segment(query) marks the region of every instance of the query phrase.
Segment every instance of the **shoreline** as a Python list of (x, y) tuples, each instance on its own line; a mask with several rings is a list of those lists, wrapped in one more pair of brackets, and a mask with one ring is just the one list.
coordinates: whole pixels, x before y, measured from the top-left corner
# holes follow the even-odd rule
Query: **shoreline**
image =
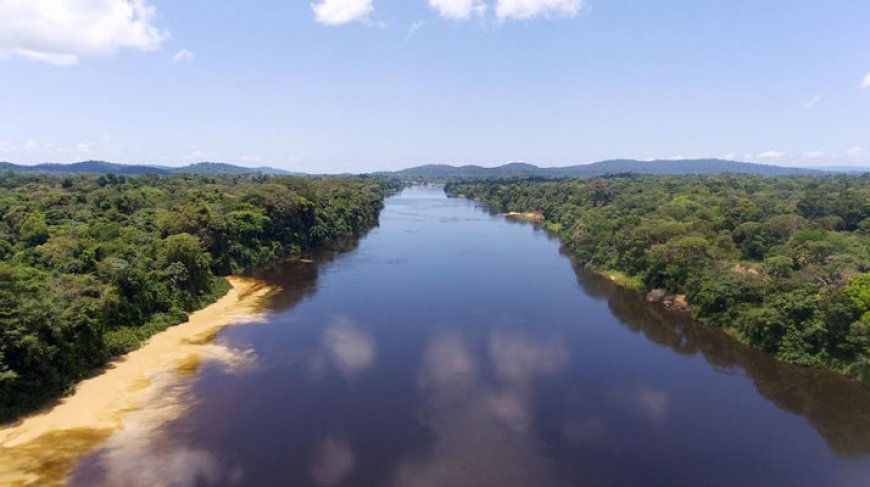
[(506, 215), (504, 216), (518, 220), (539, 223), (544, 221), (544, 217), (543, 214), (536, 212), (521, 212), (511, 211), (504, 214)]
[[(220, 330), (235, 323), (256, 321), (261, 315), (261, 302), (276, 289), (254, 278), (232, 276), (227, 278), (232, 288), (211, 305), (190, 314), (188, 321), (171, 327), (153, 336), (139, 348), (112, 361), (97, 374), (78, 383), (74, 393), (37, 412), (25, 416), (12, 423), (0, 427), (0, 484), (12, 486), (62, 485), (70, 474), (76, 462), (103, 444), (115, 433), (135, 429), (149, 430), (181, 415), (188, 400), (181, 400), (185, 388), (177, 386), (195, 372), (201, 364), (216, 362), (231, 368), (251, 365), (251, 354), (210, 343)], [(166, 402), (167, 393), (180, 400)]]

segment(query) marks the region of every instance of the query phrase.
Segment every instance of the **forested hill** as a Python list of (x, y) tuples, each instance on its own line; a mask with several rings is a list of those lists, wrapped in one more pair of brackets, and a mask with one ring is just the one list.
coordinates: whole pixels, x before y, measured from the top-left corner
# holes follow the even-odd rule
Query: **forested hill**
[(180, 167), (170, 167), (154, 165), (138, 165), (120, 164), (102, 161), (84, 161), (70, 164), (47, 163), (32, 165), (23, 165), (6, 162), (0, 162), (0, 172), (7, 171), (19, 173), (74, 174), (83, 173), (129, 175), (156, 174), (161, 175), (190, 174), (233, 175), (250, 174), (290, 175), (290, 172), (269, 167), (259, 167), (251, 168), (216, 162), (202, 162)]
[(738, 337), (784, 361), (803, 365), (832, 368), (870, 382), (870, 175), (856, 176), (766, 178), (755, 176), (643, 176), (511, 183), (491, 182), (447, 184), (447, 192), (480, 200), (499, 211), (538, 212), (576, 258), (579, 264), (605, 273), (620, 282), (648, 291), (659, 290), (649, 296), (657, 300), (666, 294), (685, 295), (696, 320), (725, 328)]
[[(472, 165), (461, 166), (439, 165), (425, 165), (385, 174), (413, 180), (448, 181), (492, 179), (569, 178), (587, 178), (608, 175), (626, 174), (683, 175), (744, 174), (767, 176), (808, 175), (823, 175), (827, 173), (846, 172), (844, 168), (827, 170), (786, 167), (716, 159), (695, 159), (691, 160), (661, 160), (649, 161), (627, 160), (610, 160), (581, 165), (562, 167), (541, 167), (524, 163), (513, 163), (491, 168)], [(860, 168), (853, 168), (856, 172), (860, 172)]]
[(208, 303), (226, 291), (228, 284), (219, 276), (239, 272), (288, 254), (331, 243), (367, 229), (377, 221), (388, 186), (374, 180), (300, 178), (281, 176), (145, 176), (101, 175), (56, 176), (0, 172), (0, 419), (9, 417), (67, 390), (72, 384), (109, 359), (137, 347), (147, 336), (186, 319), (187, 313)]

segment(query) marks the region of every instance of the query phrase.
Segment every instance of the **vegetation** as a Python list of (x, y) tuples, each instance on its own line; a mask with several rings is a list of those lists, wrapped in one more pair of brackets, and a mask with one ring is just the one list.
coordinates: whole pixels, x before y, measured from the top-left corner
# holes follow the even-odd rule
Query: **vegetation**
[(622, 280), (640, 282), (646, 290), (659, 289), (687, 296), (694, 317), (700, 322), (725, 327), (736, 336), (786, 362), (835, 369), (870, 382), (870, 175), (854, 176), (764, 178), (751, 176), (712, 176), (654, 177), (635, 176), (549, 182), (535, 181), (510, 183), (486, 182), (447, 185), (447, 192), (480, 200), (500, 211), (541, 211), (548, 227), (554, 229), (582, 266), (620, 275)]
[(261, 175), (160, 177), (153, 175), (130, 177), (113, 175), (43, 176), (0, 172), (0, 418), (8, 418), (67, 390), (79, 379), (114, 356), (131, 350), (152, 334), (186, 319), (187, 313), (208, 303), (228, 290), (228, 283), (218, 276), (243, 271), (273, 259), (319, 245), (329, 244), (375, 224), (389, 184), (362, 179), (311, 179)]

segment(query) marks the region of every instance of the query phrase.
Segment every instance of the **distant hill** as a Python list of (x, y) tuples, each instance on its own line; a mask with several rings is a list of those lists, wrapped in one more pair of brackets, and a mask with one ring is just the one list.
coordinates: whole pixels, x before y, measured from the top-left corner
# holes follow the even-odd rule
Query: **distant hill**
[(441, 164), (425, 165), (398, 171), (392, 174), (403, 178), (440, 179), (462, 178), (475, 179), (496, 177), (501, 178), (523, 178), (539, 176), (543, 177), (547, 169), (524, 163), (512, 163), (490, 168), (474, 165), (454, 166)]
[[(476, 165), (455, 166), (443, 164), (424, 165), (393, 172), (377, 172), (370, 175), (382, 177), (396, 177), (407, 180), (448, 181), (480, 179), (583, 178), (618, 174), (693, 175), (730, 173), (775, 176), (798, 175), (818, 175), (838, 173), (862, 174), (870, 170), (866, 168), (845, 166), (809, 168), (795, 168), (716, 159), (668, 160), (642, 161), (626, 159), (615, 159), (586, 164), (561, 167), (539, 167), (531, 164), (515, 162), (496, 167), (484, 167)], [(301, 174), (265, 166), (252, 168), (217, 162), (201, 162), (180, 167), (170, 167), (158, 165), (137, 165), (121, 164), (102, 161), (84, 161), (69, 164), (49, 163), (28, 165), (0, 162), (0, 171), (66, 174), (87, 173), (129, 175), (152, 174), (162, 175), (185, 174), (236, 175), (244, 174), (297, 175)]]
[(846, 173), (859, 174), (870, 173), (870, 166), (863, 167), (859, 166), (821, 166), (817, 167), (812, 168), (822, 171), (829, 172), (839, 172)]
[(278, 175), (292, 174), (280, 169), (265, 167), (250, 168), (223, 163), (209, 162), (202, 162), (181, 167), (170, 167), (154, 165), (136, 165), (120, 164), (102, 161), (84, 161), (70, 164), (47, 163), (32, 165), (22, 165), (5, 162), (0, 162), (0, 171), (7, 171), (31, 173), (45, 173), (68, 174), (85, 173), (129, 175), (154, 174), (162, 175), (183, 174), (200, 174), (223, 175), (252, 174), (256, 173)]
[(212, 162), (202, 162), (177, 168), (171, 168), (170, 172), (174, 174), (244, 174), (257, 173), (275, 175), (286, 175), (291, 174), (291, 172), (275, 168), (267, 167), (258, 167), (252, 168), (233, 165), (232, 164)]
[(544, 168), (524, 163), (513, 163), (490, 168), (473, 165), (458, 166), (442, 165), (425, 165), (402, 170), (391, 173), (379, 173), (396, 176), (404, 179), (439, 180), (476, 179), (490, 178), (503, 179), (532, 178), (584, 178), (616, 174), (688, 175), (721, 174), (725, 173), (762, 175), (767, 176), (804, 175), (819, 175), (845, 171), (830, 169), (825, 170), (776, 166), (718, 159), (666, 160), (643, 161), (623, 159), (563, 167), (550, 167)]

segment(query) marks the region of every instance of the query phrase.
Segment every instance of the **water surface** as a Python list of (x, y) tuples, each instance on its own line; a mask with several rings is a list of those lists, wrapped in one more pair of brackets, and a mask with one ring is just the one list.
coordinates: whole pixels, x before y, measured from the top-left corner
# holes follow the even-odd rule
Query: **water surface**
[(297, 260), (263, 271), (260, 277), (284, 289), (269, 301), (266, 323), (226, 328), (216, 340), (250, 354), (254, 365), (242, 372), (207, 366), (195, 371), (188, 413), (144, 438), (118, 439), (78, 464), (72, 485), (357, 486), (423, 486), (744, 485), (870, 485), (870, 389), (831, 373), (788, 367), (739, 344), (717, 330), (696, 325), (598, 277), (576, 272), (555, 238), (529, 224), (509, 221), (463, 199), (446, 199), (440, 188), (414, 187), (388, 200), (379, 224), (353, 248), (316, 255), (311, 262)]

